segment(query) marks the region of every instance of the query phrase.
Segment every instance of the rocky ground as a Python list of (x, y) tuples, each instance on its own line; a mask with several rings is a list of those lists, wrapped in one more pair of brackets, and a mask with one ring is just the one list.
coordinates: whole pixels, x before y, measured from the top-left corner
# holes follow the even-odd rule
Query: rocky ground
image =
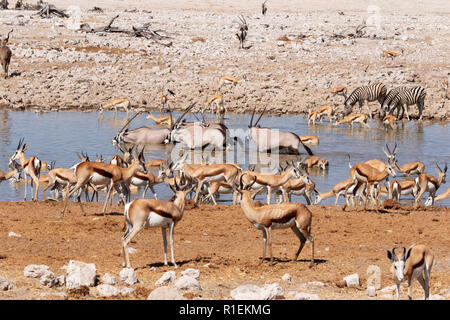
[[(315, 241), (315, 265), (309, 269), (310, 247), (306, 244), (297, 262), (290, 261), (299, 244), (297, 239), (289, 228), (273, 231), (273, 252), (276, 265), (258, 264), (263, 245), (262, 234), (249, 223), (238, 206), (204, 205), (194, 209), (188, 204), (183, 218), (175, 229), (174, 250), (178, 268), (163, 265), (163, 249), (161, 233), (159, 229), (145, 229), (130, 243), (130, 260), (139, 283), (125, 282), (129, 280), (122, 268), (121, 243), (123, 220), (123, 208), (115, 205), (104, 218), (101, 214), (102, 203), (86, 203), (87, 216), (83, 216), (78, 205), (71, 202), (64, 218), (59, 215), (63, 203), (48, 202), (1, 202), (0, 207), (0, 288), (0, 299), (146, 299), (151, 293), (155, 298), (171, 297), (194, 299), (231, 299), (244, 294), (252, 294), (261, 289), (268, 296), (279, 299), (393, 299), (390, 263), (386, 256), (386, 250), (418, 243), (429, 244), (437, 260), (432, 269), (430, 284), (432, 299), (450, 299), (450, 294), (449, 209), (444, 207), (414, 208), (408, 206), (376, 212), (372, 210), (343, 212), (339, 206), (309, 206), (313, 214), (312, 231)], [(73, 260), (95, 265), (94, 280), (91, 287), (75, 288), (73, 276), (69, 276), (69, 270), (61, 267), (77, 264)], [(360, 284), (353, 287), (341, 287), (343, 278), (358, 273)], [(32, 277), (39, 271), (29, 265), (45, 265), (54, 275)], [(423, 299), (423, 291), (418, 283), (414, 282), (413, 299)], [(366, 290), (369, 285), (378, 285), (375, 296), (369, 296)], [(61, 276), (67, 277), (65, 286), (55, 283)], [(401, 298), (406, 299), (406, 285), (402, 285)], [(187, 271), (196, 281), (181, 276)], [(160, 292), (170, 288), (175, 292)]]
[[(449, 5), (447, 1), (432, 1), (426, 6), (419, 4), (405, 7), (385, 1), (369, 5), (344, 1), (331, 4), (325, 1), (297, 4), (280, 0), (270, 2), (267, 16), (262, 16), (259, 1), (231, 1), (226, 3), (219, 1), (172, 1), (167, 4), (156, 1), (100, 1), (95, 5), (102, 7), (103, 12), (92, 12), (93, 5), (87, 1), (79, 1), (81, 19), (55, 17), (44, 19), (34, 15), (35, 11), (0, 10), (0, 33), (4, 36), (13, 27), (9, 43), (13, 56), (10, 68), (11, 78), (0, 80), (0, 94), (8, 95), (13, 109), (36, 108), (59, 110), (78, 108), (92, 110), (116, 97), (129, 97), (135, 107), (158, 108), (160, 90), (171, 89), (177, 95), (168, 102), (175, 108), (182, 109), (194, 101), (203, 106), (207, 98), (219, 92), (223, 94), (228, 111), (247, 112), (255, 107), (259, 110), (265, 107), (273, 114), (307, 112), (308, 108), (332, 103), (331, 87), (346, 85), (350, 92), (358, 86), (380, 81), (390, 88), (400, 85), (414, 86), (421, 85), (428, 88), (424, 116), (428, 119), (449, 119), (450, 104), (440, 83), (450, 75), (450, 27), (448, 23)], [(118, 14), (112, 26), (128, 29), (150, 23), (151, 29), (165, 31), (172, 45), (167, 47), (147, 39), (117, 33), (90, 33), (74, 30), (79, 23), (88, 23), (91, 28), (103, 27)], [(243, 13), (250, 27), (245, 45), (250, 49), (240, 49), (236, 36), (238, 15)], [(247, 79), (240, 85), (218, 89), (218, 80), (223, 74)], [(401, 55), (392, 60), (381, 56), (383, 50), (404, 51)], [(58, 8), (74, 10), (69, 1), (54, 1)], [(356, 35), (355, 30), (365, 21), (366, 25), (361, 36)], [(337, 96), (334, 102), (342, 109), (343, 97)], [(378, 109), (378, 103), (371, 103), (372, 113)], [(417, 114), (417, 108), (412, 106), (412, 115)]]

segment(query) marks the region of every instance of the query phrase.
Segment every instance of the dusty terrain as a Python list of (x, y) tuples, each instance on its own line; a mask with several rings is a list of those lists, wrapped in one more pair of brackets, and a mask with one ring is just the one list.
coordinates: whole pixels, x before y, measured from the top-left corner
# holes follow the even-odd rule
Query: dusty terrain
[[(194, 209), (188, 204), (184, 217), (175, 230), (175, 255), (179, 268), (163, 266), (163, 249), (160, 229), (148, 229), (139, 234), (130, 246), (137, 251), (130, 255), (132, 265), (141, 283), (133, 285), (135, 294), (117, 299), (145, 299), (155, 287), (155, 283), (166, 271), (175, 270), (180, 277), (180, 272), (188, 268), (194, 268), (200, 271), (199, 281), (203, 290), (198, 293), (185, 294), (187, 298), (216, 299), (230, 299), (230, 291), (242, 284), (255, 284), (260, 286), (277, 282), (283, 287), (286, 299), (292, 298), (291, 291), (316, 293), (323, 299), (384, 299), (381, 292), (374, 298), (368, 298), (365, 292), (369, 275), (366, 270), (373, 264), (381, 269), (381, 288), (393, 285), (389, 271), (390, 263), (386, 257), (386, 250), (396, 246), (408, 246), (413, 243), (424, 243), (431, 247), (437, 260), (431, 275), (431, 294), (450, 298), (442, 290), (450, 288), (450, 269), (449, 208), (435, 207), (415, 211), (410, 207), (403, 207), (399, 210), (342, 212), (341, 207), (327, 206), (310, 206), (313, 213), (312, 233), (315, 239), (315, 266), (309, 269), (310, 249), (307, 243), (296, 263), (290, 260), (299, 242), (290, 229), (275, 230), (273, 234), (273, 250), (276, 264), (270, 267), (267, 262), (258, 266), (258, 259), (262, 254), (262, 235), (246, 219), (239, 207), (220, 205), (216, 207), (207, 205)], [(99, 279), (106, 273), (112, 273), (118, 280), (121, 267), (120, 241), (123, 223), (123, 208), (113, 206), (111, 215), (101, 216), (101, 203), (86, 204), (88, 216), (83, 217), (77, 203), (69, 203), (69, 211), (63, 219), (58, 216), (63, 203), (45, 202), (2, 202), (0, 206), (0, 276), (9, 279), (15, 288), (0, 292), (0, 299), (42, 299), (41, 294), (46, 293), (45, 299), (54, 299), (58, 297), (47, 293), (63, 292), (71, 299), (96, 299), (96, 289), (92, 287), (85, 295), (70, 292), (63, 287), (50, 289), (39, 284), (39, 279), (24, 277), (24, 267), (30, 264), (46, 264), (57, 276), (65, 273), (61, 268), (72, 259), (96, 264)], [(335, 283), (352, 273), (359, 273), (362, 285), (358, 288), (338, 288)], [(414, 299), (423, 299), (423, 292), (419, 284), (414, 282)], [(293, 281), (289, 282), (281, 279), (286, 272), (291, 276)], [(402, 286), (402, 298), (406, 299), (406, 287)], [(322, 282), (324, 286), (307, 284), (314, 281)], [(11, 231), (21, 236), (8, 237)]]
[[(78, 108), (93, 110), (115, 97), (129, 97), (135, 107), (151, 109), (159, 107), (159, 92), (169, 88), (177, 94), (168, 101), (173, 108), (182, 109), (195, 101), (202, 107), (208, 98), (220, 91), (223, 95), (228, 111), (247, 112), (256, 106), (260, 110), (267, 106), (267, 111), (274, 114), (307, 112), (308, 108), (332, 103), (331, 88), (345, 84), (350, 91), (361, 85), (382, 80), (389, 88), (400, 85), (421, 85), (427, 88), (424, 117), (428, 119), (448, 119), (450, 112), (450, 102), (441, 86), (443, 80), (448, 79), (450, 72), (450, 28), (449, 21), (450, 5), (448, 1), (437, 0), (424, 3), (381, 1), (288, 1), (274, 0), (269, 2), (267, 16), (261, 14), (261, 1), (96, 1), (95, 5), (104, 9), (102, 13), (88, 11), (93, 8), (92, 1), (76, 1), (80, 18), (57, 18), (43, 19), (34, 15), (34, 11), (10, 10), (0, 11), (0, 33), (4, 36), (13, 27), (9, 44), (13, 53), (10, 69), (11, 77), (0, 81), (0, 94), (9, 96), (13, 109), (36, 108), (59, 110)], [(150, 23), (152, 30), (162, 30), (171, 37), (172, 46), (166, 47), (146, 39), (111, 33), (85, 33), (73, 27), (80, 23), (88, 23), (92, 28), (103, 27), (118, 13), (113, 26), (128, 29)], [(239, 14), (244, 14), (250, 27), (245, 45), (250, 49), (240, 49), (236, 36)], [(218, 78), (224, 75), (246, 78), (246, 82), (234, 87), (224, 87), (218, 90)], [(71, 1), (50, 1), (61, 9), (75, 10)], [(404, 53), (392, 60), (381, 56), (383, 49)], [(355, 37), (355, 30), (365, 21), (366, 25), (363, 36)], [(342, 108), (343, 97), (337, 96), (334, 102)], [(374, 113), (379, 106), (376, 102), (370, 105)], [(414, 106), (411, 112), (415, 116), (418, 109)]]

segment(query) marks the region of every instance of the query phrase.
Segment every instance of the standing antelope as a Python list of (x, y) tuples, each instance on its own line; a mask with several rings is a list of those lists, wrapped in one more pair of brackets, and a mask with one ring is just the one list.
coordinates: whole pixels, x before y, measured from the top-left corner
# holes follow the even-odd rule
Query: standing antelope
[(237, 37), (240, 42), (242, 50), (243, 49), (245, 49), (244, 44), (244, 42), (246, 39), (248, 31), (248, 25), (243, 15), (242, 14), (239, 18), (240, 20), (239, 26), (239, 30), (236, 34)]
[(307, 205), (313, 204), (312, 197), (312, 192), (315, 191), (315, 183), (310, 179), (306, 172), (305, 174), (297, 178), (289, 180), (278, 188), (282, 191), (283, 201), (286, 202), (291, 202), (291, 194), (298, 196), (302, 196), (306, 199)]
[(244, 185), (243, 180), (244, 175), (241, 175), (238, 186), (234, 184), (234, 188), (243, 196), (240, 204), (245, 216), (255, 228), (262, 231), (264, 240), (263, 255), (260, 264), (266, 259), (267, 237), (269, 244), (270, 265), (273, 265), (272, 242), (272, 229), (278, 229), (291, 228), (300, 241), (299, 247), (292, 261), (296, 261), (306, 241), (310, 242), (311, 250), (311, 259), (310, 266), (314, 265), (314, 240), (311, 234), (312, 213), (304, 204), (287, 202), (280, 204), (265, 205), (261, 207), (255, 207), (252, 202), (251, 193), (250, 189), (256, 181), (256, 176), (250, 184)]
[(411, 195), (413, 194), (414, 200), (418, 193), (418, 188), (415, 182), (415, 180), (403, 180), (399, 181), (393, 180), (395, 181), (388, 182), (387, 185), (388, 195), (388, 199), (393, 199), (397, 201), (400, 201), (400, 196)]
[(434, 261), (434, 255), (428, 246), (419, 244), (412, 244), (406, 254), (406, 248), (403, 247), (402, 257), (399, 259), (395, 252), (395, 247), (392, 251), (387, 250), (387, 258), (392, 262), (391, 270), (396, 286), (396, 298), (399, 299), (400, 295), (400, 283), (406, 280), (408, 281), (408, 297), (410, 301), (412, 298), (412, 281), (417, 278), (425, 293), (425, 300), (429, 300), (429, 285), (430, 275)]
[(265, 0), (262, 4), (262, 15), (265, 15), (267, 11), (267, 7), (266, 4), (267, 0)]
[(446, 179), (447, 163), (446, 163), (443, 171), (436, 162), (435, 166), (438, 173), (438, 179), (431, 175), (426, 173), (422, 173), (418, 175), (415, 180), (417, 185), (419, 189), (419, 193), (415, 199), (415, 205), (417, 206), (422, 196), (426, 192), (428, 192), (430, 197), (432, 198), (431, 205), (434, 205), (435, 194), (441, 185), (446, 183)]
[(344, 86), (339, 86), (332, 89), (331, 92), (333, 96), (333, 105), (335, 105), (335, 97), (336, 95), (340, 95), (344, 97), (344, 102), (347, 98), (347, 88)]
[[(104, 216), (105, 214), (106, 207), (111, 194), (114, 188), (118, 189), (119, 184), (124, 183), (128, 183), (135, 173), (139, 171), (146, 173), (145, 162), (143, 154), (144, 148), (143, 148), (138, 157), (134, 159), (128, 168), (122, 168), (112, 164), (107, 164), (100, 162), (81, 162), (76, 168), (75, 173), (77, 178), (77, 182), (75, 186), (64, 198), (64, 207), (61, 213), (63, 217), (67, 206), (68, 200), (72, 194), (73, 194), (79, 189), (87, 185), (89, 182), (98, 185), (106, 184), (108, 188), (107, 194), (102, 212)], [(80, 199), (78, 202), (84, 215), (86, 215)], [(120, 193), (120, 189), (116, 191)]]
[(115, 113), (117, 113), (118, 108), (124, 108), (124, 109), (127, 113), (127, 117), (131, 109), (131, 103), (129, 99), (127, 98), (117, 98), (110, 101), (110, 102), (105, 105), (101, 106), (99, 109), (100, 112), (104, 111), (102, 110), (114, 109)]
[(223, 76), (219, 78), (219, 89), (225, 84), (231, 84), (236, 85), (246, 81), (243, 78), (239, 79), (234, 77), (228, 76)]
[[(435, 202), (447, 199), (448, 198), (450, 198), (450, 188), (448, 188), (445, 192), (439, 195), (434, 198), (434, 202)], [(429, 206), (432, 205), (433, 201), (433, 198), (430, 196), (426, 199), (425, 206)]]
[(248, 139), (256, 142), (257, 148), (259, 152), (268, 152), (273, 150), (277, 150), (286, 149), (295, 154), (299, 154), (298, 148), (301, 144), (309, 155), (313, 155), (311, 149), (305, 145), (297, 134), (290, 132), (286, 132), (280, 131), (276, 129), (265, 128), (261, 128), (258, 124), (264, 113), (266, 109), (265, 107), (263, 111), (255, 123), (253, 125), (253, 119), (256, 108), (256, 106), (252, 114), (249, 125), (248, 135)]
[(381, 83), (377, 83), (366, 86), (362, 86), (355, 89), (348, 97), (344, 103), (345, 107), (349, 109), (347, 114), (351, 113), (353, 107), (358, 101), (359, 105), (359, 113), (361, 113), (363, 104), (365, 104), (368, 111), (368, 116), (372, 119), (372, 114), (369, 107), (368, 103), (377, 100), (381, 104), (386, 94), (387, 90), (385, 85)]
[(393, 163), (393, 168), (400, 172), (401, 173), (407, 174), (408, 178), (412, 174), (418, 174), (418, 175), (423, 173), (425, 169), (425, 165), (423, 162), (417, 161), (412, 162), (399, 166), (396, 158)]
[(12, 28), (8, 33), (6, 38), (1, 40), (0, 47), (0, 62), (3, 68), (4, 76), (5, 80), (8, 76), (8, 71), (12, 53), (10, 49), (7, 45), (9, 38), (10, 34), (14, 31), (13, 30)]
[(392, 62), (394, 58), (400, 55), (402, 55), (404, 50), (402, 49), (401, 48), (401, 52), (396, 52), (389, 50), (383, 50), (382, 55), (383, 58), (391, 58), (391, 60)]
[(167, 248), (166, 229), (169, 228), (169, 237), (172, 260), (172, 264), (177, 267), (174, 256), (173, 243), (173, 234), (176, 224), (182, 219), (185, 206), (185, 197), (194, 187), (189, 180), (185, 185), (179, 186), (175, 179), (175, 193), (176, 199), (172, 202), (165, 202), (154, 199), (136, 199), (125, 205), (124, 214), (125, 219), (128, 224), (128, 228), (122, 238), (122, 253), (123, 259), (122, 266), (129, 268), (131, 267), (129, 256), (128, 247), (129, 242), (142, 230), (146, 227), (161, 227), (164, 247), (164, 265), (168, 265), (167, 260)]
[(15, 153), (11, 156), (10, 161), (10, 166), (14, 164), (17, 161), (19, 161), (19, 165), (21, 166), (22, 170), (25, 174), (24, 176), (25, 180), (25, 190), (24, 201), (26, 201), (27, 195), (27, 185), (28, 183), (27, 178), (29, 175), (32, 180), (31, 183), (31, 190), (33, 194), (33, 185), (35, 185), (35, 190), (34, 195), (32, 198), (33, 202), (37, 200), (39, 187), (39, 178), (41, 167), (41, 161), (37, 157), (33, 156), (27, 159), (25, 156), (25, 152), (28, 147), (24, 142), (24, 138), (21, 138), (16, 149)]
[(155, 117), (150, 111), (147, 116), (146, 119), (152, 119), (156, 124), (161, 125), (165, 125), (171, 128), (174, 122), (173, 118), (170, 115), (162, 116)]
[(359, 123), (361, 127), (364, 126), (368, 128), (369, 126), (367, 122), (367, 115), (358, 113), (351, 113), (340, 120), (335, 122), (334, 124), (335, 126), (343, 124), (350, 124), (353, 129), (355, 123)]

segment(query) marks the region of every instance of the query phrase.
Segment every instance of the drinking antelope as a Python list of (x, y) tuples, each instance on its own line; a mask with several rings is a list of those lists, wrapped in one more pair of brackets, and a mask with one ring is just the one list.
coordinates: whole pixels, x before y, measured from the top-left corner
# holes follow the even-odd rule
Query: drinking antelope
[(305, 160), (300, 161), (300, 163), (305, 165), (308, 169), (315, 167), (317, 167), (323, 170), (326, 170), (329, 164), (327, 160), (325, 158), (321, 158), (318, 156), (311, 156), (311, 157)]
[(172, 260), (172, 264), (177, 267), (174, 256), (173, 243), (173, 234), (175, 226), (180, 222), (183, 216), (185, 205), (185, 197), (194, 187), (190, 179), (183, 185), (179, 186), (175, 178), (175, 200), (172, 202), (165, 202), (154, 199), (136, 199), (125, 205), (124, 214), (125, 220), (128, 224), (128, 228), (122, 237), (122, 254), (123, 258), (122, 267), (131, 268), (128, 249), (129, 242), (142, 230), (147, 227), (161, 227), (164, 247), (164, 265), (168, 266), (167, 259), (167, 250), (166, 229), (169, 228), (169, 237)]
[(311, 122), (314, 126), (316, 121), (317, 120), (321, 120), (321, 116), (319, 112), (317, 111), (312, 111), (311, 108), (309, 108), (308, 113), (308, 126)]
[(335, 126), (343, 124), (350, 124), (353, 129), (355, 123), (359, 123), (361, 127), (364, 126), (368, 128), (369, 126), (367, 122), (367, 115), (358, 113), (350, 113), (352, 114), (346, 116), (342, 119), (334, 123)]
[(391, 127), (391, 129), (394, 129), (394, 125), (396, 120), (396, 117), (390, 114), (389, 114), (385, 116), (382, 121), (384, 125), (387, 125)]
[(319, 113), (320, 123), (324, 117), (325, 116), (327, 116), (330, 122), (331, 123), (334, 117), (333, 114), (334, 113), (333, 108), (334, 107), (326, 105), (321, 107), (320, 107), (315, 111)]
[(353, 183), (353, 179), (347, 179), (337, 183), (330, 191), (326, 192), (323, 193), (319, 192), (316, 193), (315, 204), (319, 204), (321, 201), (331, 197), (334, 196), (336, 197), (335, 201), (335, 205), (339, 204), (338, 203), (339, 196), (344, 196), (345, 200), (348, 206), (348, 203), (349, 199), (345, 197), (345, 191), (347, 186), (349, 187), (347, 191), (351, 193), (352, 204), (355, 205), (355, 198), (353, 195), (354, 188), (357, 186)]
[(344, 102), (347, 98), (347, 88), (344, 86), (339, 86), (334, 88), (333, 89), (332, 87), (331, 92), (333, 96), (333, 105), (335, 105), (335, 97), (336, 95), (340, 95), (344, 97)]
[(305, 198), (307, 205), (313, 204), (312, 197), (312, 192), (315, 191), (317, 192), (315, 188), (315, 184), (309, 177), (306, 173), (301, 176), (297, 178), (289, 180), (278, 188), (282, 191), (283, 201), (286, 202), (291, 202), (291, 195), (293, 194), (297, 196), (302, 196)]
[(412, 281), (417, 278), (425, 293), (425, 300), (429, 300), (429, 283), (430, 275), (434, 261), (434, 255), (428, 246), (419, 244), (413, 244), (406, 253), (406, 248), (403, 247), (402, 257), (399, 259), (393, 247), (392, 251), (387, 250), (387, 258), (392, 262), (391, 270), (396, 286), (396, 298), (399, 299), (400, 295), (400, 283), (406, 280), (408, 281), (408, 297), (410, 301), (412, 298)]
[(18, 182), (20, 179), (20, 171), (17, 169), (19, 168), (15, 168), (6, 173), (0, 170), (0, 183), (6, 180), (10, 180), (11, 179)]
[(206, 106), (211, 110), (211, 105), (214, 104), (215, 106), (215, 111), (217, 115), (218, 116), (222, 115), (226, 112), (226, 108), (224, 106), (222, 95), (218, 94), (213, 96), (207, 100)]
[[(434, 198), (434, 202), (435, 202), (447, 199), (448, 198), (450, 198), (450, 188), (448, 188), (445, 192), (439, 195)], [(433, 201), (433, 198), (430, 196), (426, 199), (425, 206), (429, 206), (432, 205)]]
[[(76, 168), (75, 173), (77, 178), (77, 182), (75, 186), (64, 198), (64, 207), (61, 213), (63, 216), (66, 209), (68, 200), (72, 194), (82, 187), (86, 186), (89, 182), (98, 185), (106, 184), (108, 188), (107, 194), (102, 212), (105, 216), (105, 210), (113, 188), (115, 188), (119, 194), (118, 185), (122, 183), (128, 183), (135, 173), (139, 171), (146, 173), (145, 162), (143, 153), (144, 147), (138, 157), (134, 159), (128, 168), (122, 168), (112, 164), (107, 164), (100, 162), (81, 162)], [(78, 202), (84, 215), (86, 215), (80, 199)]]
[(443, 171), (436, 162), (435, 166), (438, 173), (438, 177), (437, 179), (433, 176), (429, 174), (425, 173), (421, 173), (416, 177), (415, 181), (419, 189), (419, 193), (415, 199), (415, 205), (417, 206), (422, 196), (426, 192), (428, 192), (430, 197), (432, 198), (431, 205), (434, 205), (435, 194), (441, 185), (446, 183), (446, 179), (447, 163), (446, 163)]
[(15, 161), (19, 161), (19, 165), (21, 166), (22, 170), (25, 174), (24, 176), (25, 182), (25, 188), (24, 201), (26, 201), (27, 195), (27, 183), (28, 185), (27, 177), (30, 176), (31, 180), (31, 190), (33, 194), (33, 185), (35, 185), (35, 190), (34, 195), (31, 199), (36, 202), (39, 188), (39, 178), (41, 167), (41, 161), (37, 157), (33, 156), (27, 159), (25, 156), (25, 152), (28, 147), (24, 142), (24, 138), (21, 138), (16, 149), (15, 153), (11, 156), (10, 161), (10, 166), (14, 166)]
[(12, 53), (10, 49), (7, 45), (9, 38), (10, 34), (14, 31), (13, 30), (12, 28), (8, 33), (6, 38), (1, 40), (0, 47), (0, 62), (3, 68), (4, 76), (5, 80), (8, 76), (8, 71), (12, 54)]
[(255, 228), (262, 231), (264, 240), (263, 255), (260, 264), (265, 260), (266, 256), (267, 238), (268, 238), (270, 261), (270, 265), (273, 265), (272, 242), (272, 229), (278, 229), (291, 228), (300, 241), (299, 247), (292, 261), (296, 261), (306, 241), (310, 242), (311, 250), (311, 259), (310, 266), (314, 265), (314, 240), (311, 231), (312, 213), (304, 204), (287, 202), (280, 204), (265, 205), (261, 207), (255, 207), (252, 202), (251, 193), (250, 189), (256, 181), (256, 176), (250, 183), (245, 185), (243, 181), (244, 174), (240, 176), (238, 187), (235, 183), (234, 188), (243, 196), (240, 204), (245, 216)]

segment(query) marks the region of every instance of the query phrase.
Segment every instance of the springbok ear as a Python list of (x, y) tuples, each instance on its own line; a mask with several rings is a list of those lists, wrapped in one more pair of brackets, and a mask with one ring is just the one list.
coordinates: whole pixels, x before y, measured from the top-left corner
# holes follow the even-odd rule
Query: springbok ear
[(412, 246), (408, 251), (404, 260), (406, 261), (410, 256), (412, 250)]
[(389, 260), (393, 261), (393, 253), (392, 255), (391, 251), (387, 250), (387, 256)]

